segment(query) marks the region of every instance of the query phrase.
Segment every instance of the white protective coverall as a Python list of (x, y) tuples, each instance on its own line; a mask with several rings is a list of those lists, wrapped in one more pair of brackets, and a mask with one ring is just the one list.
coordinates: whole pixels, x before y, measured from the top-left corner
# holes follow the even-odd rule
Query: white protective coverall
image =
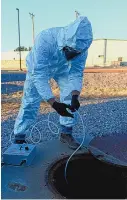
[[(22, 99), (22, 103), (15, 123), (14, 130), (14, 134), (20, 137), (32, 124), (35, 121), (40, 104), (42, 100), (46, 101), (54, 97), (53, 93), (52, 93), (49, 81), (52, 78), (57, 82), (60, 89), (60, 101), (70, 105), (71, 101), (71, 92), (75, 90), (80, 92), (82, 88), (83, 72), (85, 67), (85, 63), (87, 58), (88, 50), (92, 42), (93, 37), (92, 32), (91, 24), (87, 18), (88, 17), (80, 16), (72, 23), (65, 27), (61, 27), (51, 28), (43, 31), (39, 33), (35, 40), (35, 43), (32, 49), (29, 53), (26, 59), (27, 73), (25, 82), (24, 87), (24, 93)], [(72, 128), (76, 122), (76, 118), (64, 117), (60, 116), (60, 122), (63, 132), (68, 133), (72, 133)], [(66, 46), (69, 46), (81, 51), (82, 53), (68, 62), (62, 49)]]

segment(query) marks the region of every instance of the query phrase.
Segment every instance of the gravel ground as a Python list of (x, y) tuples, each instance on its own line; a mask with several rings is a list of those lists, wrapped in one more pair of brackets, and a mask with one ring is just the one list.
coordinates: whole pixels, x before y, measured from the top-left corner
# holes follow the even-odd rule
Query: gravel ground
[[(81, 106), (78, 112), (81, 114), (85, 127), (86, 133), (96, 136), (118, 134), (127, 134), (127, 84), (126, 73), (104, 73), (106, 74), (98, 73), (91, 73), (85, 75), (82, 93), (80, 101), (81, 101)], [(6, 82), (2, 83), (2, 107), (1, 111), (2, 115), (1, 134), (1, 140), (2, 154), (11, 143), (10, 140), (10, 134), (13, 133), (13, 129), (15, 120), (18, 113), (21, 101), (23, 84), (24, 82), (21, 80), (17, 81), (13, 80), (10, 82)], [(41, 103), (40, 110), (38, 114), (37, 120), (35, 123), (35, 127), (32, 132), (33, 138), (36, 142), (39, 138), (39, 132), (41, 135), (41, 142), (58, 138), (58, 135), (53, 134), (48, 128), (47, 122), (45, 121), (48, 117), (48, 114), (51, 110), (51, 121), (56, 123), (59, 127), (59, 118), (58, 114), (51, 109), (49, 105), (45, 103)], [(79, 120), (73, 131), (74, 136), (83, 135), (82, 129), (82, 125), (80, 120)], [(55, 95), (59, 96), (59, 91), (57, 85), (52, 82), (52, 87)], [(52, 124), (50, 124), (54, 132), (58, 132), (57, 128)], [(33, 127), (26, 131), (28, 137)], [(7, 77), (5, 76), (5, 80), (3, 81), (7, 81)], [(16, 75), (14, 78), (16, 79)]]
[[(85, 127), (86, 133), (89, 134), (96, 136), (119, 134), (127, 134), (127, 97), (123, 97), (125, 98), (115, 98), (105, 99), (101, 98), (91, 99), (81, 99), (81, 106), (79, 112), (81, 114)], [(56, 125), (59, 126), (59, 116), (52, 110), (50, 108), (46, 103), (42, 103), (40, 108), (40, 112), (38, 114), (37, 120), (35, 123), (35, 127), (32, 132), (33, 137), (34, 141), (38, 142), (39, 136), (39, 131), (41, 135), (41, 142), (52, 140), (58, 138), (58, 135), (52, 134), (50, 130), (49, 131), (47, 123), (48, 122), (42, 121), (47, 119), (49, 111), (51, 111), (51, 116), (50, 118), (53, 123), (54, 121)], [(13, 111), (13, 115), (12, 112), (6, 114), (6, 112), (4, 113), (5, 119), (3, 116), (2, 122), (2, 126), (1, 130), (2, 132), (1, 137), (1, 141), (2, 153), (4, 152), (11, 143), (10, 142), (10, 135), (13, 131), (14, 122), (17, 114), (18, 113), (19, 105), (15, 105), (15, 109)], [(83, 135), (82, 128), (82, 124), (80, 119), (79, 119), (77, 124), (74, 128), (73, 132), (74, 136), (79, 136)], [(55, 133), (58, 131), (55, 126), (51, 124), (51, 127)], [(29, 133), (31, 132), (31, 128), (26, 132), (29, 138)], [(12, 108), (12, 105), (9, 106)], [(28, 141), (30, 141), (29, 139), (28, 137)]]

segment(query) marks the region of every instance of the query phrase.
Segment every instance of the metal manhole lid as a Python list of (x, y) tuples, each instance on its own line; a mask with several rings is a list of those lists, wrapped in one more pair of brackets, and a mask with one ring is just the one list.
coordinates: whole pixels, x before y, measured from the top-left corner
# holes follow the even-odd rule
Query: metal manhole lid
[(89, 145), (89, 149), (93, 155), (97, 157), (99, 159), (116, 165), (123, 166), (127, 167), (127, 135), (114, 135), (112, 136), (107, 136), (97, 137), (92, 140)]

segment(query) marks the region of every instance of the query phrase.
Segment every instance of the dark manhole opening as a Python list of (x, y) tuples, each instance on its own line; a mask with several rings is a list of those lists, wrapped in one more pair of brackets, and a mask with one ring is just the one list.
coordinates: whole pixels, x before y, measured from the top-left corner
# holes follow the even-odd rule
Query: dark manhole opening
[(69, 163), (67, 170), (67, 178), (68, 184), (66, 183), (64, 175), (64, 171), (66, 162), (67, 161), (68, 157), (62, 159), (53, 164), (48, 172), (48, 181), (50, 186), (53, 190), (56, 193), (62, 197), (70, 199), (96, 199), (94, 198), (103, 199), (113, 199), (126, 198), (127, 196), (127, 168), (123, 167), (119, 167), (116, 165), (112, 165), (98, 160), (91, 155), (89, 154), (81, 154), (73, 157), (71, 161)]

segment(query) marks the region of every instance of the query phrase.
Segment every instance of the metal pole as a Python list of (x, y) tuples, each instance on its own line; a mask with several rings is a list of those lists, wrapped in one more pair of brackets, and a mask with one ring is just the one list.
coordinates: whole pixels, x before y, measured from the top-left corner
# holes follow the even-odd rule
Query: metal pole
[(18, 12), (18, 27), (19, 41), (19, 52), (20, 66), (20, 71), (22, 71), (21, 64), (21, 51), (20, 38), (20, 26), (19, 13), (19, 9), (17, 7), (16, 9)]
[(35, 15), (33, 13), (29, 13), (31, 17), (32, 21), (32, 31), (33, 39), (33, 43), (34, 45), (34, 40), (35, 36), (34, 31), (34, 19)]
[(107, 39), (104, 39), (104, 67), (106, 65), (107, 57)]

